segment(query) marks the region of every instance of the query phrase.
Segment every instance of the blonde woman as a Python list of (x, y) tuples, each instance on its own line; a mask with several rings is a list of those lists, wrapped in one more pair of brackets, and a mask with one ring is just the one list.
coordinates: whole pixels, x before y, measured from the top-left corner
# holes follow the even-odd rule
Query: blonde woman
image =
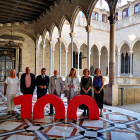
[(18, 94), (19, 81), (18, 77), (17, 77), (14, 69), (13, 68), (10, 72), (10, 75), (6, 78), (5, 82), (4, 91), (4, 95), (8, 96), (7, 97), (7, 110), (9, 115), (11, 110), (13, 115), (15, 114), (15, 106), (13, 98), (16, 97), (17, 92)]
[(70, 71), (70, 74), (66, 77), (65, 82), (65, 96), (66, 96), (68, 100), (68, 105), (70, 101), (73, 97), (74, 97), (78, 95), (78, 89), (79, 83), (79, 79), (76, 74), (76, 71), (73, 67)]

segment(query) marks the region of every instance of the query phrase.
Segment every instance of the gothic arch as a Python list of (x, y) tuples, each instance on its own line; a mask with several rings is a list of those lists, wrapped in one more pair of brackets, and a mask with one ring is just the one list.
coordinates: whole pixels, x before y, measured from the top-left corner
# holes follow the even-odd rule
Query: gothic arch
[(58, 36), (59, 34), (59, 30), (57, 24), (54, 22), (53, 22), (50, 28), (49, 33), (49, 37), (51, 41), (52, 39), (52, 37), (53, 31), (55, 27), (56, 26), (58, 30)]
[(130, 50), (131, 50), (130, 45), (127, 41), (122, 41), (119, 46), (118, 51), (120, 52), (121, 49), (124, 44), (127, 44)]
[(59, 36), (61, 36), (61, 34), (64, 23), (66, 20), (70, 23), (69, 17), (65, 15), (64, 14), (60, 21), (58, 28), (60, 32), (59, 31)]
[(131, 50), (133, 50), (133, 48), (136, 42), (139, 41), (140, 41), (140, 38), (136, 38), (131, 44)]
[(99, 0), (92, 0), (88, 8), (86, 18), (87, 16), (87, 25), (90, 25), (91, 18), (93, 10), (95, 6), (98, 1)]
[[(84, 7), (79, 5), (79, 6), (76, 7), (72, 15), (70, 23), (71, 28), (71, 32), (73, 32), (74, 28), (74, 24), (78, 13), (80, 12), (78, 11), (82, 11), (85, 15), (86, 17), (86, 11)], [(87, 16), (86, 19), (87, 21)]]

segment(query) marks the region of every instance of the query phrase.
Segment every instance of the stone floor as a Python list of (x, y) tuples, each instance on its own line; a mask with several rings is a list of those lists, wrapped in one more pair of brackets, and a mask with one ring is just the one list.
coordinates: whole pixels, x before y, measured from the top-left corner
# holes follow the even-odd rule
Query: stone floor
[[(38, 140), (36, 139), (43, 140), (78, 140), (86, 140), (90, 139), (95, 140), (140, 140), (140, 113), (113, 106), (110, 106), (104, 105), (103, 113), (103, 117), (100, 117), (99, 120), (88, 120), (88, 118), (83, 116), (82, 114), (82, 110), (77, 109), (77, 113), (78, 119), (76, 120), (67, 120), (67, 118), (64, 120), (55, 120), (54, 118), (54, 114), (53, 116), (49, 116), (48, 114), (49, 110), (49, 104), (46, 105), (44, 109), (44, 113), (45, 115), (44, 119), (20, 119), (20, 106), (16, 106), (17, 115), (7, 115), (6, 98), (2, 95), (3, 89), (2, 85), (1, 87), (0, 85), (0, 139), (5, 140)], [(62, 94), (61, 98), (63, 101), (65, 105), (65, 109), (67, 110), (67, 99)], [(36, 101), (36, 93), (34, 93), (32, 105), (34, 106), (34, 105)]]

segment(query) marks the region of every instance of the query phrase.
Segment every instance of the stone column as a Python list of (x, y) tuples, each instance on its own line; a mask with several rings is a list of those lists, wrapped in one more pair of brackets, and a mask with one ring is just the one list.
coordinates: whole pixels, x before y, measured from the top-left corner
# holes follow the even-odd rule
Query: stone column
[(124, 55), (124, 75), (125, 73), (125, 53)]
[(54, 53), (55, 49), (52, 49), (52, 74), (54, 71)]
[(59, 46), (59, 74), (61, 77), (61, 47), (62, 39), (60, 38), (58, 38)]
[(53, 42), (51, 41), (49, 42), (50, 46), (50, 75), (51, 77), (53, 72), (52, 71), (52, 54)]
[(80, 52), (78, 50), (78, 78), (79, 76), (79, 58)]
[(39, 75), (39, 47), (36, 47), (36, 54), (35, 58), (36, 56), (35, 61), (36, 63), (35, 70), (36, 68), (35, 72), (36, 76)]
[(108, 58), (108, 75), (106, 76), (109, 76), (109, 54), (107, 54)]
[(132, 77), (133, 76), (132, 71), (133, 67), (132, 63), (132, 59), (133, 51), (129, 51), (130, 55), (130, 77)]
[(16, 73), (19, 73), (19, 47), (17, 47), (16, 50), (16, 66), (15, 67)]
[(108, 18), (110, 22), (110, 53), (109, 51), (110, 56), (109, 71), (109, 83), (110, 84), (106, 85), (106, 104), (113, 105), (118, 105), (118, 85), (116, 85), (115, 78), (115, 27), (116, 29), (115, 24), (115, 16), (112, 15), (109, 17)]
[(87, 67), (90, 71), (90, 34), (92, 27), (93, 26), (88, 25), (85, 27), (87, 34)]
[(41, 47), (43, 48), (43, 53), (42, 58), (43, 56), (42, 60), (43, 60), (42, 66), (44, 69), (44, 56), (45, 44)]
[(73, 39), (75, 34), (73, 32), (69, 34), (71, 39), (71, 68), (73, 68)]
[(120, 66), (121, 62), (120, 64), (121, 60), (121, 55), (119, 51), (118, 53), (118, 73), (117, 77), (121, 77), (120, 76), (121, 64)]
[(101, 53), (98, 53), (99, 57), (99, 70), (100, 68), (100, 59)]
[(67, 56), (68, 50), (65, 50), (66, 54), (66, 65), (65, 76), (67, 76)]

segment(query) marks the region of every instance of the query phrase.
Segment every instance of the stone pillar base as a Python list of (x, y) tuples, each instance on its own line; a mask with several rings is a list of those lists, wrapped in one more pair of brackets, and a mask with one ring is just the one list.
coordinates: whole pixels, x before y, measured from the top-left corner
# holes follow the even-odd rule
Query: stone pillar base
[(106, 96), (105, 94), (106, 98), (105, 96), (106, 100), (105, 103), (109, 105), (113, 105), (111, 106), (116, 105), (118, 105), (118, 85), (113, 85), (109, 84), (107, 85), (106, 86)]

